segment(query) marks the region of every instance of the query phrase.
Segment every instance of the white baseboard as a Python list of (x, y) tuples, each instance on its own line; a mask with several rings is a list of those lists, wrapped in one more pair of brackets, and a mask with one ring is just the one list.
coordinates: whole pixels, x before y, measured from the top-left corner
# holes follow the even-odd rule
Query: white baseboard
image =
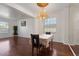
[(73, 55), (76, 56), (76, 55), (74, 51), (70, 45), (68, 44), (69, 47)]
[(1, 37), (0, 39), (4, 39), (14, 37), (12, 36), (8, 37)]

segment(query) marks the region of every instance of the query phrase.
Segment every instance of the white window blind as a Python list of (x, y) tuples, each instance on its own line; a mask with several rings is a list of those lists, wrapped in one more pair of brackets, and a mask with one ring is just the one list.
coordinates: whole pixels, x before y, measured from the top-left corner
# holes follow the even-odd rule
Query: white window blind
[(9, 29), (8, 23), (9, 22), (0, 22), (0, 33), (8, 33), (8, 27)]
[(45, 20), (44, 21), (44, 32), (53, 32), (51, 33), (56, 32), (56, 18), (49, 18)]

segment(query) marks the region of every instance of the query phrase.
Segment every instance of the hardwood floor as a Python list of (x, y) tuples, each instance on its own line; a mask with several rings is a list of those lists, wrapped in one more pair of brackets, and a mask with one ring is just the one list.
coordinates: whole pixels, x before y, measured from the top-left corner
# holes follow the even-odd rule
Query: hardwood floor
[(53, 53), (54, 54), (57, 56), (73, 56), (73, 55), (68, 45), (62, 44), (64, 43), (53, 42), (53, 48), (54, 52), (56, 51), (56, 53)]
[(78, 55), (79, 57), (79, 45), (71, 45), (71, 46), (73, 50), (77, 57)]
[[(31, 51), (32, 47), (29, 43), (29, 39), (27, 38), (28, 39), (25, 38), (17, 37), (14, 37), (10, 38), (0, 39), (0, 56), (31, 56), (32, 54), (32, 49)], [(52, 48), (50, 52), (49, 48), (45, 48), (41, 49), (40, 54), (40, 56), (73, 56), (73, 55), (68, 46), (61, 43), (53, 42), (51, 42), (51, 46), (53, 49)], [(36, 50), (34, 54), (36, 57)]]

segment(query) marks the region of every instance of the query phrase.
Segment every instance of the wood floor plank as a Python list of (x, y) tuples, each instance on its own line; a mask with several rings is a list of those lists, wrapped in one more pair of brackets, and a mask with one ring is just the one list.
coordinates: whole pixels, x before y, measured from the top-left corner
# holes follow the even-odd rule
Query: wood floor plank
[[(29, 43), (29, 39), (28, 38), (16, 37), (12, 37), (10, 38), (0, 39), (0, 55), (5, 56), (31, 56), (32, 54), (32, 49), (31, 51), (32, 47)], [(52, 48), (50, 52), (49, 48), (45, 48), (41, 49), (40, 54), (40, 56), (72, 56), (73, 55), (68, 46), (61, 43), (55, 42), (51, 42), (51, 46)], [(36, 56), (36, 49), (34, 55)]]

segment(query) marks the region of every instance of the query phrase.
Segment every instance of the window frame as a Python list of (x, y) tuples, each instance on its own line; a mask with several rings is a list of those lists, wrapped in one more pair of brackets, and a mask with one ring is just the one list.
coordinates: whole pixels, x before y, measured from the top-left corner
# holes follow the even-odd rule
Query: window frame
[[(9, 30), (9, 25), (8, 22), (5, 22), (5, 21), (0, 21), (0, 33), (8, 33), (8, 30)], [(3, 27), (1, 28), (1, 27)], [(2, 26), (1, 26), (2, 25)]]
[[(48, 18), (47, 20), (46, 18), (43, 22), (43, 30), (44, 34), (46, 32), (52, 32), (54, 33), (55, 32), (56, 32), (56, 26), (57, 22), (56, 22), (56, 18)], [(50, 26), (51, 29), (55, 28), (55, 31), (54, 32), (52, 31), (50, 31), (48, 27), (47, 27), (48, 29), (48, 31), (45, 31), (46, 26), (48, 26)], [(53, 19), (55, 22), (56, 23), (52, 23), (50, 24), (50, 21), (48, 20)], [(49, 23), (49, 24), (45, 24), (45, 21), (48, 21)], [(55, 27), (52, 27), (53, 26)]]

